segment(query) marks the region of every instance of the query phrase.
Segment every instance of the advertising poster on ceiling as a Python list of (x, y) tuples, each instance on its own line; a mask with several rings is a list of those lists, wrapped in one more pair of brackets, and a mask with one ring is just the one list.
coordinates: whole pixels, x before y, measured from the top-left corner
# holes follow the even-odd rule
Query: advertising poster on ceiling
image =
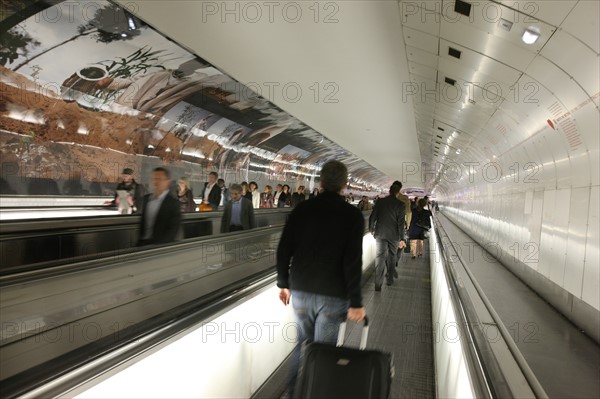
[[(2, 158), (1, 194), (45, 195), (110, 195), (123, 167), (132, 167), (138, 180), (147, 185), (152, 168), (166, 164), (178, 175), (188, 175), (193, 185), (200, 185), (210, 171), (216, 171), (223, 175), (231, 171), (244, 171), (233, 175), (248, 177), (253, 170), (269, 179), (282, 181), (286, 176), (284, 165), (293, 162), (295, 171), (314, 176), (318, 165), (331, 158), (337, 158), (352, 165), (353, 173), (362, 175), (375, 171), (372, 167), (328, 140), (324, 143), (323, 136), (221, 71), (164, 36), (124, 9), (109, 1), (60, 2), (32, 13), (30, 7), (19, 11), (3, 22), (13, 24), (0, 32), (1, 105), (0, 110), (0, 154)], [(298, 149), (290, 154), (289, 149), (288, 145)]]

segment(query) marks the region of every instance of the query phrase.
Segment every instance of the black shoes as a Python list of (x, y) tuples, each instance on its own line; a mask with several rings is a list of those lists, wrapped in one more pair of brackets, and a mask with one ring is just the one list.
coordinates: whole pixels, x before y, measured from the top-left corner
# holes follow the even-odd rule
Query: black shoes
[(387, 280), (386, 283), (387, 286), (391, 286), (393, 283), (393, 281), (389, 280)]
[(399, 278), (397, 270), (394, 269), (393, 275), (395, 279), (398, 279)]
[(382, 291), (381, 290), (381, 285), (377, 285), (376, 283), (375, 287), (375, 291), (378, 292)]

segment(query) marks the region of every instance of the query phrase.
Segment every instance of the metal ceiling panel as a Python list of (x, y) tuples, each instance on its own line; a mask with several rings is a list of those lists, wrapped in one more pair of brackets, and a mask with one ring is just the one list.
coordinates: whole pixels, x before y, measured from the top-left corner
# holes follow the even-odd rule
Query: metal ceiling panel
[[(469, 97), (476, 97), (484, 96), (488, 99), (487, 102), (492, 102), (496, 103), (510, 92), (510, 86), (519, 78), (519, 72), (514, 72), (512, 76), (514, 80), (508, 84), (499, 77), (485, 74), (482, 69), (478, 70), (474, 70), (464, 67), (460, 64), (444, 58), (440, 58), (438, 68), (440, 73), (457, 80), (462, 80), (461, 85), (462, 91)], [(488, 92), (483, 94), (482, 90)]]
[[(440, 43), (440, 58), (463, 66), (472, 70), (480, 72), (510, 85), (514, 84), (520, 75), (520, 71), (510, 67), (496, 60), (458, 45), (449, 42), (441, 38)], [(453, 57), (448, 54), (448, 47), (456, 48), (462, 52), (460, 60)]]
[(540, 54), (557, 65), (577, 81), (590, 96), (592, 96), (600, 91), (600, 60), (597, 54), (579, 40), (567, 33), (559, 31), (554, 36)]
[[(467, 26), (478, 30), (483, 34), (500, 38), (528, 51), (535, 52), (540, 50), (551, 36), (555, 29), (554, 27), (543, 22), (539, 21), (534, 18), (524, 18), (523, 15), (515, 13), (515, 11), (495, 2), (485, 1), (487, 2), (472, 2), (472, 9), (469, 17), (457, 14), (450, 10), (444, 19), (442, 17), (442, 26), (449, 24), (454, 24), (462, 27)], [(533, 44), (525, 44), (521, 39), (523, 32), (529, 28), (535, 28), (540, 34), (540, 38)], [(512, 24), (511, 28), (507, 31), (501, 24), (502, 18)]]
[(550, 24), (554, 26), (559, 26), (577, 3), (578, 0), (564, 0), (542, 1), (533, 2), (526, 0), (499, 0), (500, 3), (519, 13), (517, 18), (526, 22), (536, 19)]
[(596, 53), (600, 53), (600, 36), (598, 31), (599, 27), (598, 23), (600, 12), (600, 2), (593, 0), (590, 1), (587, 0), (583, 1), (579, 1), (572, 11), (567, 17), (560, 28), (565, 30), (582, 41), (587, 45), (593, 49)]
[(406, 51), (408, 60), (413, 62), (431, 67), (436, 68), (438, 64), (438, 56), (429, 52), (414, 47), (406, 46)]
[(542, 57), (536, 57), (527, 70), (526, 73), (547, 87), (552, 87), (553, 93), (568, 110), (577, 106), (587, 100), (588, 96), (572, 79), (554, 64), (548, 60)]
[(439, 36), (440, 22), (440, 18), (439, 14), (435, 14), (421, 8), (416, 4), (420, 5), (424, 3), (409, 2), (404, 2), (401, 5), (401, 11), (402, 25), (434, 36)]
[(409, 64), (409, 69), (410, 73), (419, 76), (424, 77), (430, 80), (435, 80), (437, 76), (437, 70), (434, 66), (433, 68), (425, 65), (415, 63), (409, 61), (408, 66)]
[(486, 55), (491, 58), (496, 59), (518, 70), (523, 71), (535, 56), (535, 53), (511, 42), (499, 37), (493, 35), (489, 35), (482, 31), (471, 26), (464, 24), (448, 23), (442, 20), (441, 29), (441, 36), (448, 41), (456, 43), (475, 51)]
[(404, 27), (403, 32), (406, 45), (409, 46), (419, 48), (423, 50), (437, 55), (438, 51), (438, 46), (439, 38), (435, 36), (425, 33), (421, 32), (417, 30), (406, 27)]

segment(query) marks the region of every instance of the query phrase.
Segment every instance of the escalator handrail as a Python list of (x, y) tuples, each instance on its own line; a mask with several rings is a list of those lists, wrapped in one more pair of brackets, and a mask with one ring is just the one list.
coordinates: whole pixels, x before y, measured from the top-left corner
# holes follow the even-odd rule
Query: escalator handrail
[[(501, 364), (493, 355), (489, 342), (472, 328), (474, 322), (481, 322), (472, 303), (468, 298), (469, 294), (464, 290), (464, 284), (460, 282), (460, 278), (452, 267), (457, 262), (448, 258), (448, 254), (444, 247), (440, 233), (447, 237), (448, 235), (443, 227), (436, 219), (435, 228), (438, 245), (442, 248), (441, 253), (444, 260), (443, 264), (450, 286), (450, 296), (454, 299), (453, 303), (458, 317), (462, 317), (463, 325), (470, 336), (468, 341), (471, 345), (466, 346), (469, 356), (466, 356), (468, 366), (473, 375), (477, 376), (476, 389), (481, 390), (485, 388), (482, 393), (486, 392), (492, 397), (493, 390), (498, 397), (511, 397), (511, 391), (505, 392), (508, 388), (505, 377), (501, 369)], [(499, 331), (504, 342), (518, 365), (530, 388), (538, 399), (547, 399), (548, 396), (513, 340), (511, 334), (505, 326), (481, 287), (477, 282), (474, 275), (466, 265), (463, 259), (451, 240), (448, 240), (460, 265), (465, 272)], [(484, 371), (483, 364), (490, 366), (491, 361), (498, 364), (500, 369), (489, 367)]]
[(127, 261), (132, 261), (140, 259), (179, 251), (201, 245), (222, 244), (244, 238), (248, 236), (260, 234), (271, 234), (275, 231), (282, 229), (283, 225), (275, 225), (273, 226), (261, 227), (250, 230), (205, 236), (187, 239), (168, 244), (146, 246), (142, 247), (126, 248), (119, 250), (111, 251), (93, 259), (85, 260), (67, 264), (60, 264), (53, 267), (35, 268), (5, 275), (0, 275), (0, 287), (15, 284), (20, 284), (35, 280), (73, 272), (80, 272), (86, 270), (107, 266), (115, 263), (115, 258), (126, 257)]
[(244, 282), (244, 287), (235, 289), (222, 297), (187, 314), (181, 315), (168, 323), (158, 327), (151, 331), (142, 331), (137, 335), (110, 352), (100, 354), (84, 364), (61, 375), (47, 377), (47, 382), (27, 392), (22, 391), (9, 393), (10, 397), (24, 397), (28, 398), (49, 397), (63, 397), (69, 392), (97, 378), (99, 374), (104, 374), (129, 363), (142, 355), (146, 355), (158, 350), (166, 343), (186, 330), (205, 321), (216, 317), (230, 307), (239, 304), (241, 300), (259, 293), (271, 287), (276, 280), (276, 274), (272, 270)]

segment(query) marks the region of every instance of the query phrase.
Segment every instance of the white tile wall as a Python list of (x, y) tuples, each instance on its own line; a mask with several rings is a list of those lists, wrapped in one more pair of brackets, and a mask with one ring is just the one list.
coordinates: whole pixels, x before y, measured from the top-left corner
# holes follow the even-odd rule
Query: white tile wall
[(600, 250), (599, 246), (600, 234), (600, 222), (599, 218), (600, 208), (600, 189), (597, 185), (591, 188), (589, 204), (589, 208), (588, 227), (585, 254), (585, 261), (583, 279), (583, 289), (581, 299), (588, 303), (597, 309), (600, 309)]
[(586, 241), (586, 237), (588, 229), (587, 225), (590, 199), (590, 187), (573, 189), (570, 201), (571, 206), (570, 209), (567, 245), (566, 267), (564, 277), (564, 288), (578, 297), (581, 298), (583, 278)]

